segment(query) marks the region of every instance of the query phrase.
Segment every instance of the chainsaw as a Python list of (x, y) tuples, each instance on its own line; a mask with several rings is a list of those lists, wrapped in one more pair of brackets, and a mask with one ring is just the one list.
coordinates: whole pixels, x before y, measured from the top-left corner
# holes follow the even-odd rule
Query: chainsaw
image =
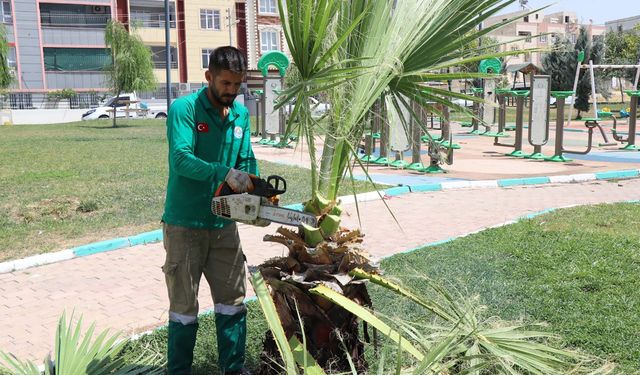
[(211, 210), (214, 215), (235, 221), (260, 226), (266, 226), (273, 222), (294, 226), (305, 224), (317, 228), (317, 218), (313, 215), (291, 209), (284, 208), (278, 206), (279, 200), (278, 196), (286, 192), (286, 181), (281, 176), (271, 175), (266, 180), (254, 175), (250, 175), (254, 188), (249, 193), (235, 193), (227, 182), (223, 182), (216, 191), (211, 203)]

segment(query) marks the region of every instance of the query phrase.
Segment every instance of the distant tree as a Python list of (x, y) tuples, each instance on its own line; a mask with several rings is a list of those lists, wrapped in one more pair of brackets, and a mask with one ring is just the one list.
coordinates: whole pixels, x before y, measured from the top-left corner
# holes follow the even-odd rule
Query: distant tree
[[(587, 64), (592, 61), (594, 65), (600, 64), (603, 57), (604, 49), (603, 44), (597, 40), (593, 42), (590, 40), (585, 27), (581, 27), (578, 38), (574, 46), (574, 53), (577, 55), (580, 51), (584, 51), (585, 55), (584, 63)], [(586, 69), (582, 69), (579, 76), (578, 85), (576, 92), (576, 99), (573, 107), (578, 110), (577, 119), (581, 119), (581, 112), (588, 112), (590, 107), (591, 83), (590, 72)], [(606, 91), (603, 79), (599, 72), (596, 82), (596, 91), (599, 86), (602, 94)]]
[[(634, 29), (627, 31), (608, 31), (605, 36), (605, 55), (604, 60), (606, 64), (619, 65), (636, 65), (640, 59), (640, 26), (636, 26)], [(632, 83), (635, 78), (636, 69), (616, 69), (605, 72), (607, 77), (617, 79), (622, 102), (624, 103), (623, 78)]]
[(551, 90), (556, 91), (569, 91), (573, 89), (577, 59), (573, 46), (569, 40), (565, 38), (557, 37), (551, 52), (547, 53), (542, 56), (542, 66), (545, 73), (551, 76)]
[[(108, 72), (108, 82), (117, 99), (122, 92), (127, 92), (151, 90), (156, 88), (156, 79), (153, 72), (152, 55), (151, 51), (142, 41), (138, 35), (130, 34), (120, 22), (112, 20), (106, 25), (105, 38), (105, 44), (111, 49), (112, 59), (112, 64)], [(114, 106), (113, 127), (116, 127), (115, 105), (118, 101), (114, 101)]]
[(9, 49), (5, 30), (4, 25), (0, 24), (0, 90), (4, 91), (6, 89), (10, 86), (13, 81), (13, 76), (7, 60), (8, 54)]

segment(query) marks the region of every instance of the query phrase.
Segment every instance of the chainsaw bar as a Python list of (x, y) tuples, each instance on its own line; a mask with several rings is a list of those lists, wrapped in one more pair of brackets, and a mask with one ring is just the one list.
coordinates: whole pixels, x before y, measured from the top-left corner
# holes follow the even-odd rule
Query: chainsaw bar
[(258, 217), (282, 224), (289, 225), (298, 226), (303, 223), (313, 227), (317, 227), (317, 218), (313, 215), (304, 213), (296, 210), (273, 206), (268, 206), (262, 205), (259, 210)]

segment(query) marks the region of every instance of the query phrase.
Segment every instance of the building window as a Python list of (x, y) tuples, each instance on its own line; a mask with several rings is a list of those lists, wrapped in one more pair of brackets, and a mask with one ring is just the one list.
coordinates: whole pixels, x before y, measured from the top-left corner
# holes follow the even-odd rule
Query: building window
[(535, 19), (538, 20), (539, 18), (539, 14), (536, 13), (535, 15)]
[[(131, 19), (136, 26), (151, 28), (165, 28), (165, 14), (163, 8), (139, 7), (131, 6), (130, 11), (130, 15)], [(175, 14), (175, 10), (173, 4), (170, 4), (169, 20), (171, 29), (176, 27)]]
[(554, 33), (555, 34), (551, 34), (550, 38), (550, 42), (551, 44), (555, 44), (557, 39), (557, 35)]
[[(166, 69), (166, 50), (164, 46), (150, 46), (152, 54), (152, 59), (153, 65), (155, 69)], [(170, 49), (170, 65), (171, 69), (178, 69), (177, 55), (177, 51), (175, 47), (171, 46)]]
[(213, 49), (202, 49), (202, 68), (204, 69), (208, 69), (209, 63), (209, 58), (210, 54), (215, 50)]
[(528, 37), (524, 40), (528, 43), (532, 42), (531, 41), (531, 32), (520, 31), (519, 33), (518, 31), (518, 36), (519, 36), (523, 37), (521, 36)]
[(12, 19), (11, 4), (10, 0), (2, 0), (1, 2), (0, 13), (1, 19), (3, 23), (11, 24), (12, 23)]
[(40, 3), (40, 16), (42, 26), (55, 27), (88, 28), (104, 28), (111, 17), (111, 11), (109, 6), (76, 5), (66, 4)]
[(524, 22), (527, 23), (529, 22), (529, 16), (525, 16), (523, 19)]
[(259, 5), (259, 12), (262, 13), (266, 13), (275, 14), (277, 13), (276, 0), (260, 0)]
[(209, 30), (221, 30), (220, 21), (220, 11), (211, 9), (201, 9), (200, 14), (201, 28)]
[(618, 32), (622, 32), (623, 31), (623, 27), (622, 25), (618, 25), (617, 28)]
[(545, 43), (546, 45), (547, 41), (547, 35), (544, 35), (540, 36), (540, 41), (541, 43)]
[(260, 34), (261, 53), (263, 54), (270, 51), (274, 50), (278, 50), (278, 32), (275, 30), (263, 30)]
[(7, 53), (7, 64), (10, 70), (15, 72), (17, 68), (17, 58), (16, 51), (15, 47), (9, 47)]
[(111, 65), (111, 58), (110, 50), (105, 48), (57, 48), (45, 47), (43, 48), (45, 71), (103, 71)]
[(570, 17), (569, 16), (565, 16), (564, 20), (565, 18), (565, 23), (569, 23), (570, 21)]

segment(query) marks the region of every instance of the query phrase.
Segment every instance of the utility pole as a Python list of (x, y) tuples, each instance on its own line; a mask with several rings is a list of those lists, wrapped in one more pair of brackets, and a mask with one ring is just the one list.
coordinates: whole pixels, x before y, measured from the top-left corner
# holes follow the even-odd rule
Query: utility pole
[(170, 38), (170, 23), (169, 0), (164, 0), (165, 26), (165, 46), (166, 78), (166, 90), (167, 96), (166, 100), (167, 110), (168, 111), (171, 104), (171, 61)]
[(229, 45), (232, 46), (233, 46), (233, 42), (232, 27), (234, 23), (232, 17), (232, 15), (231, 8), (227, 8), (226, 11), (227, 15), (226, 17), (228, 22), (229, 40)]

